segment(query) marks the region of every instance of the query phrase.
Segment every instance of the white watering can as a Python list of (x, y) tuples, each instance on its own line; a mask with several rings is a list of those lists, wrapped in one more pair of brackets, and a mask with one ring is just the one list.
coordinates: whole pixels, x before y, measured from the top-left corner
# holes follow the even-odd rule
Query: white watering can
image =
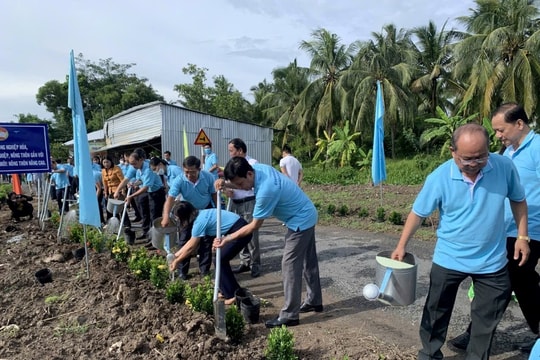
[(391, 259), (391, 251), (384, 251), (376, 255), (376, 284), (373, 283), (365, 285), (363, 289), (363, 296), (370, 301), (378, 300), (388, 305), (399, 305), (403, 306), (412, 304), (415, 300), (416, 296), (417, 270), (417, 265), (414, 256), (409, 253), (405, 254), (403, 261), (399, 261)]

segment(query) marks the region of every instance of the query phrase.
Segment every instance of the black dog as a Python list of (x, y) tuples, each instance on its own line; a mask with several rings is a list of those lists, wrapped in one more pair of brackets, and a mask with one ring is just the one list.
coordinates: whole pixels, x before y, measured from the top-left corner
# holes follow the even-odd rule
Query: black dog
[(7, 202), (8, 206), (12, 212), (11, 218), (17, 222), (21, 221), (20, 217), (24, 217), (28, 216), (31, 220), (33, 217), (33, 205), (29, 202), (33, 200), (32, 196), (23, 195), (19, 195), (14, 192), (11, 192), (8, 197)]

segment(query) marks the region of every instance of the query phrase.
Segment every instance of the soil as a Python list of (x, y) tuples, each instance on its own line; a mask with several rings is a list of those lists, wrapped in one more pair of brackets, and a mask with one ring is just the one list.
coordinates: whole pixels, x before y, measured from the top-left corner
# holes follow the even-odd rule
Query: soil
[[(263, 299), (259, 322), (246, 325), (244, 337), (239, 345), (215, 337), (213, 317), (193, 311), (183, 304), (169, 304), (162, 290), (156, 289), (150, 282), (137, 279), (123, 263), (115, 262), (107, 252), (89, 254), (88, 270), (85, 261), (73, 258), (72, 251), (79, 245), (56, 241), (56, 229), (47, 221), (42, 231), (35, 219), (13, 224), (6, 206), (0, 209), (0, 340), (0, 359), (263, 359), (269, 332), (263, 322), (277, 315), (283, 302), (280, 267), (284, 227), (276, 220), (268, 220), (261, 230), (262, 276), (252, 279), (248, 272), (237, 275), (241, 284)], [(373, 281), (375, 272), (371, 260), (378, 251), (392, 249), (397, 240), (395, 235), (366, 233), (330, 226), (318, 226), (316, 231), (325, 309), (322, 313), (301, 314), (299, 326), (289, 327), (295, 338), (295, 352), (299, 359), (415, 359), (419, 347), (418, 324), (427, 286), (426, 274), (419, 276), (418, 298), (413, 305), (402, 307), (389, 307), (377, 302), (369, 302), (361, 296), (362, 285)], [(495, 339), (492, 359), (526, 359), (525, 355), (512, 351), (511, 343), (526, 332), (526, 327), (516, 306), (505, 314), (505, 323)], [(414, 251), (419, 257), (419, 267), (428, 268), (433, 244), (419, 241)], [(457, 315), (449, 331), (449, 337), (459, 334), (468, 322), (465, 309)], [(36, 281), (35, 272), (44, 268), (51, 269), (53, 281), (42, 285)], [(462, 359), (464, 354), (445, 346), (444, 353), (452, 359)], [(196, 268), (196, 261), (192, 261), (190, 284), (200, 281)], [(389, 185), (384, 191), (393, 192)]]

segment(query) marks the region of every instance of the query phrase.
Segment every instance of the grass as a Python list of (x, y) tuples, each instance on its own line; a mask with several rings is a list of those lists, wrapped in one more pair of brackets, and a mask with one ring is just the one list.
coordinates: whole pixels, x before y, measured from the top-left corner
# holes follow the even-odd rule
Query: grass
[[(374, 187), (370, 185), (315, 185), (305, 184), (303, 188), (305, 192), (311, 199), (319, 211), (319, 224), (325, 226), (335, 226), (349, 229), (375, 233), (382, 233), (399, 238), (404, 224), (397, 225), (391, 221), (400, 216), (405, 221), (410, 211), (415, 198), (421, 187), (420, 185), (382, 185), (382, 201), (380, 187)], [(420, 240), (431, 241), (435, 239), (435, 232), (438, 216), (432, 215), (417, 232), (413, 238)], [(384, 209), (385, 219), (381, 222), (378, 218), (381, 212), (380, 208)], [(342, 209), (347, 208), (346, 215)]]

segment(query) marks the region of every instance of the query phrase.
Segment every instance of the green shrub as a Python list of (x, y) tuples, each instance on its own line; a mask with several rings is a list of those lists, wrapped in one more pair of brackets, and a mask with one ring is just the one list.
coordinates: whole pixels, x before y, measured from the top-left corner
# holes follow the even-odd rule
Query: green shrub
[(184, 301), (186, 292), (187, 283), (180, 279), (171, 282), (167, 285), (165, 294), (168, 301), (173, 304), (177, 303), (181, 303)]
[(391, 214), (390, 213), (389, 220), (392, 224), (397, 225), (403, 225), (403, 221), (401, 213), (399, 213), (395, 211), (394, 210)]
[(376, 220), (378, 222), (384, 222), (386, 219), (386, 212), (384, 208), (383, 207), (379, 207), (378, 209), (377, 207)]
[(369, 209), (367, 208), (360, 208), (358, 211), (358, 216), (362, 218), (365, 218), (369, 216)]
[(87, 241), (88, 247), (99, 253), (103, 251), (105, 249), (106, 241), (105, 235), (101, 233), (98, 229), (91, 227), (87, 227)]
[(349, 211), (349, 209), (347, 205), (344, 204), (339, 207), (338, 212), (340, 216), (344, 216), (348, 215)]
[(210, 277), (205, 277), (204, 282), (199, 284), (195, 287), (190, 287), (186, 289), (186, 303), (189, 307), (195, 311), (201, 312), (205, 312), (210, 315), (213, 315), (213, 285)]
[(51, 225), (52, 223), (53, 227), (58, 227), (60, 223), (60, 215), (58, 211), (53, 211), (50, 217)]
[(83, 225), (77, 222), (78, 223), (73, 223), (69, 224), (66, 230), (67, 230), (69, 241), (73, 243), (83, 243), (84, 235), (84, 230)]
[(151, 262), (147, 252), (145, 248), (141, 247), (134, 252), (131, 256), (128, 261), (128, 267), (132, 272), (136, 276), (141, 279), (148, 280), (150, 276)]
[(231, 340), (234, 344), (240, 343), (244, 333), (245, 321), (242, 315), (236, 305), (232, 305), (226, 312), (225, 316), (226, 326), (226, 331), (227, 335)]
[(333, 215), (334, 214), (336, 210), (336, 206), (333, 204), (329, 204), (327, 207), (327, 213), (331, 215)]
[(265, 350), (265, 356), (267, 360), (295, 360), (299, 358), (294, 354), (294, 343), (295, 345), (294, 337), (291, 331), (287, 329), (286, 325), (282, 325), (282, 327), (276, 327), (271, 330), (267, 339), (267, 346)]
[(160, 289), (164, 289), (169, 281), (170, 276), (167, 264), (165, 258), (161, 257), (153, 257), (150, 261), (150, 269), (149, 280), (156, 288)]
[(112, 244), (110, 248), (112, 258), (120, 262), (125, 262), (129, 259), (130, 251), (129, 247), (126, 243), (123, 238), (119, 238), (118, 241), (112, 241), (111, 244)]

